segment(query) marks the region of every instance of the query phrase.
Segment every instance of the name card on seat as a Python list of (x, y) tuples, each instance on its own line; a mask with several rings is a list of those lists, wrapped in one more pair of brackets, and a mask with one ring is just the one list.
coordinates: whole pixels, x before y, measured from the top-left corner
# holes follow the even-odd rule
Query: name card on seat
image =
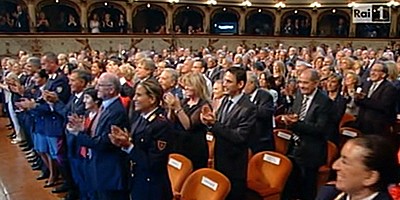
[(280, 165), (281, 158), (267, 154), (264, 154), (263, 159), (265, 161), (271, 163), (275, 165)]
[(202, 184), (211, 189), (215, 191), (216, 191), (217, 187), (218, 187), (218, 183), (217, 183), (214, 181), (204, 176), (202, 176), (201, 183)]
[(206, 134), (206, 140), (210, 142), (212, 142), (214, 138), (214, 136), (210, 134)]
[(290, 140), (291, 139), (291, 135), (283, 132), (279, 131), (277, 135), (277, 136), (286, 140)]
[(170, 158), (168, 162), (169, 165), (179, 170), (180, 170), (182, 166), (182, 162), (179, 161), (173, 158)]
[(348, 130), (343, 130), (342, 135), (349, 136), (350, 137), (354, 137), (352, 138), (357, 137), (358, 134), (356, 132)]

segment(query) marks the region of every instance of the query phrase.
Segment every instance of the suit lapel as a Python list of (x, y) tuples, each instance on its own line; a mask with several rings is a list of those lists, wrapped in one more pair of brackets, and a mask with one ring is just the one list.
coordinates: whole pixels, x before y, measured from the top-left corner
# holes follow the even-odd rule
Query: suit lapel
[(237, 114), (240, 110), (240, 105), (244, 99), (245, 98), (246, 98), (245, 94), (243, 94), (243, 95), (239, 100), (232, 108), (230, 112), (228, 114), (225, 119), (225, 122), (227, 122), (231, 117), (236, 115), (236, 112)]
[(217, 113), (218, 113), (217, 119), (220, 123), (222, 120), (222, 113), (228, 98), (226, 95), (225, 97), (223, 97), (221, 104), (218, 109)]
[[(372, 91), (371, 98), (374, 96), (375, 96), (379, 95), (380, 91), (385, 87), (384, 85), (386, 84), (386, 80), (385, 80), (380, 84), (379, 85), (373, 92)], [(369, 88), (370, 90), (370, 87), (372, 87), (372, 83), (371, 85)]]

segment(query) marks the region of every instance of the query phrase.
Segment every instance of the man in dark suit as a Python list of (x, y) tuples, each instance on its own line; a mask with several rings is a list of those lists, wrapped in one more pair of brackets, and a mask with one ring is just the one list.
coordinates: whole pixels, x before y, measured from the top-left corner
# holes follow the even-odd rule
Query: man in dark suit
[(28, 14), (24, 11), (20, 5), (18, 5), (16, 9), (17, 9), (16, 12), (13, 13), (13, 17), (15, 18), (15, 31), (18, 32), (29, 32), (29, 21)]
[(359, 112), (357, 120), (357, 125), (360, 130), (365, 134), (382, 134), (388, 136), (390, 133), (391, 126), (395, 122), (396, 118), (396, 102), (398, 97), (397, 94), (396, 89), (393, 84), (386, 80), (388, 69), (386, 65), (382, 62), (378, 61), (371, 68), (369, 77), (370, 81), (365, 82), (362, 87), (362, 91), (356, 94), (355, 98), (355, 102), (359, 107)]
[(179, 75), (177, 71), (173, 69), (169, 68), (165, 68), (161, 73), (158, 79), (158, 81), (161, 86), (163, 90), (164, 94), (171, 93), (175, 96), (176, 96), (180, 99), (183, 99), (183, 92), (181, 88), (179, 87), (178, 83)]
[(128, 183), (129, 173), (129, 165), (128, 158), (125, 152), (121, 151), (119, 147), (114, 146), (110, 141), (108, 134), (111, 133), (111, 126), (114, 125), (119, 127), (123, 130), (127, 128), (129, 123), (126, 112), (119, 98), (120, 84), (119, 79), (115, 74), (107, 73), (103, 73), (100, 77), (97, 83), (98, 95), (103, 101), (98, 114), (92, 123), (92, 128), (86, 134), (82, 129), (77, 132), (69, 132), (72, 134), (76, 135), (78, 144), (89, 148), (89, 152), (88, 171), (93, 172), (89, 175), (90, 179), (86, 183), (95, 190), (95, 199), (102, 200), (124, 200), (129, 199)]
[(209, 57), (207, 61), (207, 72), (206, 70), (205, 75), (213, 82), (211, 83), (215, 83), (215, 81), (219, 79), (220, 75), (220, 66), (218, 66), (218, 61), (216, 57)]
[(295, 194), (294, 189), (299, 188), (299, 198), (307, 200), (315, 198), (316, 191), (317, 175), (318, 169), (326, 162), (327, 146), (327, 139), (328, 135), (325, 131), (330, 129), (330, 125), (329, 121), (331, 112), (332, 101), (322, 92), (318, 88), (320, 78), (317, 71), (312, 69), (305, 69), (300, 75), (298, 79), (299, 92), (297, 92), (292, 108), (291, 112), (297, 114), (284, 115), (283, 120), (288, 127), (294, 134), (289, 145), (288, 156), (292, 161), (294, 166), (291, 174), (288, 180), (284, 193), (284, 199), (289, 198)]
[(250, 134), (249, 139), (249, 146), (253, 154), (263, 151), (274, 151), (274, 141), (272, 133), (273, 127), (272, 123), (273, 121), (274, 107), (273, 98), (271, 94), (265, 90), (259, 89), (259, 85), (257, 75), (253, 72), (247, 72), (247, 82), (244, 91), (250, 97), (250, 101), (255, 104), (257, 108), (256, 121), (256, 128), (254, 132)]
[(231, 67), (225, 72), (223, 85), (226, 90), (228, 95), (222, 100), (222, 104), (218, 110), (216, 118), (215, 114), (212, 111), (204, 109), (201, 115), (201, 119), (202, 123), (209, 127), (210, 131), (215, 135), (215, 169), (227, 176), (231, 183), (231, 190), (227, 198), (229, 200), (233, 200), (244, 199), (246, 188), (247, 173), (248, 153), (248, 138), (254, 128), (256, 120), (256, 109), (253, 103), (251, 103), (247, 95), (243, 94), (242, 91), (246, 84), (246, 72), (244, 69), (236, 67)]

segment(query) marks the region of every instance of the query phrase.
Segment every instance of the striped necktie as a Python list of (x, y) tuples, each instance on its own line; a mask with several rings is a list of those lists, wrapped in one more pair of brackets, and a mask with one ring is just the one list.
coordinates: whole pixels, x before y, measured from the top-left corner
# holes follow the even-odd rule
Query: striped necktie
[(302, 121), (303, 121), (307, 113), (307, 105), (309, 97), (305, 96), (304, 95), (303, 100), (301, 106), (300, 112), (299, 115), (299, 120)]

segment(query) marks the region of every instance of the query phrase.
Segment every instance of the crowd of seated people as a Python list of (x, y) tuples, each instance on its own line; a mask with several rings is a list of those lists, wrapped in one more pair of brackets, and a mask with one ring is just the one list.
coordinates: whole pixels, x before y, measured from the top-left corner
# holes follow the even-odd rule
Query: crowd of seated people
[[(65, 199), (171, 199), (173, 194), (167, 172), (168, 154), (178, 153), (188, 158), (193, 164), (194, 170), (208, 167), (209, 152), (206, 135), (210, 133), (215, 137), (214, 168), (230, 179), (231, 189), (227, 199), (246, 199), (247, 166), (249, 158), (248, 148), (254, 154), (266, 151), (276, 151), (273, 130), (281, 126), (293, 132), (286, 155), (294, 165), (282, 195), (282, 199), (315, 199), (317, 192), (317, 174), (319, 168), (327, 162), (327, 141), (341, 148), (339, 125), (344, 115), (353, 115), (356, 120), (346, 125), (358, 130), (364, 135), (373, 135), (372, 139), (354, 139), (345, 144), (340, 157), (332, 167), (338, 171), (337, 189), (350, 196), (357, 195), (362, 199), (369, 196), (375, 197), (378, 190), (387, 193), (388, 184), (397, 184), (399, 179), (395, 179), (399, 165), (388, 162), (392, 153), (399, 151), (399, 138), (397, 124), (400, 111), (400, 56), (395, 47), (378, 49), (343, 47), (332, 47), (322, 44), (316, 47), (297, 47), (280, 45), (276, 47), (240, 46), (232, 50), (224, 46), (218, 49), (203, 48), (196, 50), (180, 47), (173, 51), (165, 49), (159, 52), (136, 49), (115, 53), (93, 50), (86, 50), (56, 54), (48, 52), (41, 57), (32, 56), (22, 50), (16, 58), (6, 57), (1, 59), (2, 79), (2, 101), (10, 122), (9, 128), (15, 130), (9, 136), (12, 144), (19, 144), (25, 152), (33, 169), (42, 171), (37, 180), (47, 180), (44, 187), (53, 187), (53, 193), (68, 192)], [(366, 193), (356, 194), (351, 186), (358, 186), (368, 182)], [(102, 30), (103, 22), (94, 15), (93, 29)], [(393, 147), (394, 150), (382, 151), (385, 156), (376, 153), (376, 149)], [(113, 25), (109, 19), (105, 14), (104, 24)], [(381, 158), (385, 160), (372, 163), (368, 160)], [(387, 167), (380, 168), (379, 162), (387, 162)], [(390, 140), (385, 143), (375, 137)], [(352, 176), (354, 172), (360, 173), (359, 177)], [(376, 147), (369, 143), (379, 142)], [(273, 120), (280, 114), (279, 120)]]

